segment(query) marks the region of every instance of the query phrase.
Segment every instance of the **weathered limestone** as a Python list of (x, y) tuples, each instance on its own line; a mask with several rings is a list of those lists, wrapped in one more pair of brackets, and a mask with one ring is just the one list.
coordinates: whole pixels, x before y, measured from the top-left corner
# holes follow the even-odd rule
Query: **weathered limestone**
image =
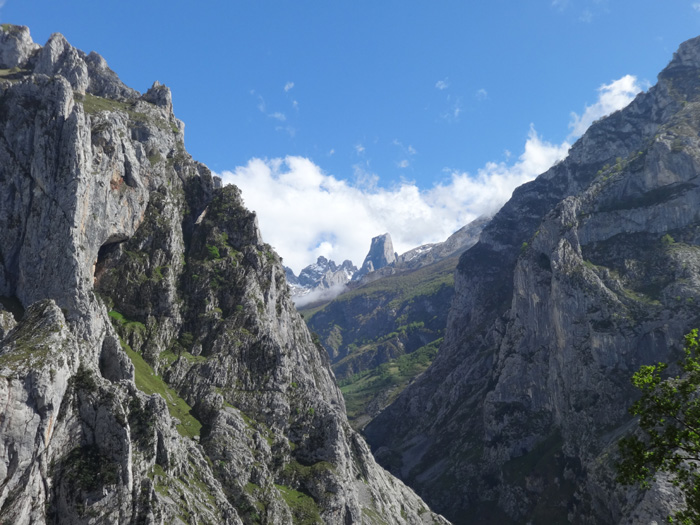
[(0, 77), (0, 305), (0, 481), (0, 516), (11, 523), (282, 523), (305, 519), (338, 522), (444, 523), (411, 490), (377, 466), (362, 439), (349, 428), (343, 402), (323, 352), (317, 348), (291, 302), (279, 257), (261, 240), (255, 216), (243, 208), (237, 188), (222, 186), (206, 167), (192, 160), (183, 147), (183, 124), (173, 116), (170, 90), (157, 83), (143, 96), (123, 85), (99, 55), (78, 52), (56, 33), (42, 49), (32, 43), (27, 29), (4, 25), (0, 33)]
[(534, 181), (517, 189), (510, 200), (482, 232), (479, 242), (462, 256), (456, 275), (455, 291), (444, 343), (432, 367), (365, 430), (379, 460), (411, 485), (434, 507), (459, 523), (481, 523), (496, 516), (519, 523), (531, 521), (591, 523), (661, 523), (678, 504), (678, 498), (663, 479), (647, 494), (617, 486), (614, 468), (618, 439), (635, 428), (627, 409), (636, 395), (629, 379), (638, 366), (662, 361), (673, 362), (679, 357), (684, 335), (698, 324), (697, 304), (700, 299), (700, 142), (697, 137), (700, 126), (700, 38), (684, 43), (668, 67), (659, 76), (659, 83), (622, 110), (594, 124), (572, 148), (567, 158)]

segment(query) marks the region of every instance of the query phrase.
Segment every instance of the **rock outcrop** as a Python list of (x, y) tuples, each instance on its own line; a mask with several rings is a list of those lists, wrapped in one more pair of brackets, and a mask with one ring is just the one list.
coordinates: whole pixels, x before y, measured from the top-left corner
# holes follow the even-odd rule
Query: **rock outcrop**
[(346, 260), (339, 266), (335, 262), (319, 255), (316, 262), (304, 268), (297, 277), (290, 268), (285, 268), (287, 281), (290, 286), (292, 297), (296, 304), (301, 305), (320, 300), (330, 300), (344, 290), (344, 286), (351, 280), (357, 269), (350, 260)]
[(661, 523), (680, 501), (662, 477), (644, 493), (616, 485), (614, 468), (618, 439), (636, 427), (627, 410), (635, 395), (629, 379), (638, 366), (660, 361), (673, 362), (680, 354), (684, 334), (700, 323), (697, 305), (700, 300), (700, 81), (700, 38), (684, 43), (654, 87), (638, 96), (628, 107), (594, 124), (571, 149), (567, 158), (533, 181), (520, 187), (484, 230), (478, 243), (461, 257), (444, 343), (433, 365), (366, 428), (366, 435), (381, 462), (401, 477), (438, 510), (458, 523)]
[(184, 125), (174, 117), (169, 89), (156, 82), (144, 96), (125, 86), (99, 55), (74, 49), (57, 33), (42, 47), (33, 44), (26, 28), (3, 25), (0, 33), (0, 371), (0, 518), (10, 524), (49, 523), (444, 523), (411, 490), (376, 465), (364, 441), (350, 427), (324, 351), (315, 344), (292, 304), (279, 257), (262, 241), (254, 214), (245, 209), (235, 186), (220, 188), (220, 181), (184, 151)]
[(360, 269), (353, 277), (354, 281), (360, 280), (367, 274), (378, 270), (385, 267), (390, 266), (396, 262), (398, 256), (394, 251), (392, 242), (389, 232), (381, 235), (377, 236), (372, 239), (370, 249)]

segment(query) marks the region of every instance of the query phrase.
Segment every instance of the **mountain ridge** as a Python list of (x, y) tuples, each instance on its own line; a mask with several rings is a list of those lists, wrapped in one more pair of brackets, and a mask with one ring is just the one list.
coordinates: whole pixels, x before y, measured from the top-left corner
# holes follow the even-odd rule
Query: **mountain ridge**
[(700, 145), (697, 140), (700, 93), (700, 37), (683, 43), (655, 86), (624, 109), (594, 123), (570, 151), (568, 157), (531, 182), (520, 187), (484, 229), (478, 243), (462, 255), (455, 276), (455, 293), (443, 343), (433, 365), (367, 426), (365, 433), (380, 462), (416, 489), (434, 507), (459, 523), (505, 523), (573, 521), (584, 523), (629, 523), (661, 521), (682, 503), (663, 475), (644, 493), (617, 487), (613, 465), (617, 439), (635, 427), (626, 409), (635, 395), (628, 379), (640, 365), (674, 359), (684, 334), (700, 322), (694, 303), (700, 298), (698, 255)]

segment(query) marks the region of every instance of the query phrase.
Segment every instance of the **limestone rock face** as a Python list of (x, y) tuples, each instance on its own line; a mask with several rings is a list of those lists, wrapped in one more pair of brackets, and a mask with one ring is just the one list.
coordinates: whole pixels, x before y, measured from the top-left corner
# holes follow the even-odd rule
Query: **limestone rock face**
[(6, 69), (19, 68), (26, 64), (29, 59), (40, 47), (32, 41), (28, 27), (22, 26), (8, 26), (0, 34), (0, 68)]
[(168, 523), (444, 523), (413, 492), (375, 463), (365, 442), (348, 426), (342, 399), (322, 349), (318, 348), (292, 305), (279, 257), (261, 239), (255, 215), (244, 208), (237, 188), (224, 186), (184, 150), (183, 124), (173, 116), (170, 90), (157, 83), (143, 96), (125, 86), (97, 53), (86, 54), (71, 47), (61, 35), (53, 35), (43, 49), (31, 42), (27, 28), (2, 25), (0, 35), (0, 95), (0, 404), (0, 517), (7, 523)]
[(358, 280), (367, 274), (391, 265), (395, 263), (398, 257), (394, 250), (390, 235), (387, 233), (372, 238), (370, 249), (359, 271), (353, 276), (353, 280)]
[(622, 110), (594, 124), (570, 151), (568, 157), (532, 182), (521, 186), (482, 232), (479, 242), (462, 255), (455, 277), (455, 292), (442, 348), (432, 366), (365, 429), (379, 460), (417, 490), (433, 507), (458, 523), (564, 523), (662, 523), (680, 500), (663, 478), (647, 493), (617, 486), (614, 468), (618, 439), (636, 428), (627, 411), (635, 395), (629, 379), (639, 366), (660, 361), (675, 362), (680, 356), (684, 334), (699, 324), (697, 304), (700, 299), (700, 82), (700, 38), (684, 43), (667, 68), (659, 76), (659, 83)]

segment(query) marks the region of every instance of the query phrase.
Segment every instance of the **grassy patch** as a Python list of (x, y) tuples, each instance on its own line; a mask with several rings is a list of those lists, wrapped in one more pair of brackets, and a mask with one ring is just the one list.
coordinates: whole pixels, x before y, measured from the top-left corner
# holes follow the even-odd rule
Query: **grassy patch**
[(153, 154), (147, 157), (151, 166), (154, 166), (163, 160), (163, 158), (158, 151)]
[[(86, 93), (83, 100), (83, 107), (86, 113), (90, 114), (94, 114), (105, 111), (111, 112), (120, 111), (127, 113), (133, 112), (129, 104), (119, 101), (105, 98)], [(145, 120), (146, 114), (141, 114)]]
[[(133, 104), (116, 100), (101, 97), (86, 93), (82, 99), (76, 98), (76, 100), (82, 102), (84, 110), (87, 114), (96, 114), (102, 112), (121, 112), (126, 113), (131, 121), (138, 122), (148, 122), (165, 131), (173, 131), (173, 124), (163, 119), (135, 110)], [(163, 160), (150, 158), (152, 165), (154, 160)]]
[(158, 376), (154, 373), (152, 369), (139, 353), (132, 350), (130, 346), (122, 341), (122, 346), (134, 365), (135, 369), (135, 380), (137, 388), (147, 394), (159, 394), (166, 402), (171, 416), (180, 420), (180, 424), (177, 425), (178, 432), (185, 437), (190, 437), (199, 436), (202, 426), (200, 422), (190, 414), (191, 408), (183, 399)]
[(358, 296), (366, 295), (370, 296), (390, 294), (393, 298), (387, 307), (395, 307), (416, 297), (434, 295), (442, 286), (454, 287), (454, 272), (459, 260), (459, 257), (451, 257), (440, 262), (417, 269), (417, 270), (386, 277), (347, 292), (335, 299), (339, 302), (351, 300)]
[(137, 321), (132, 321), (127, 318), (122, 314), (115, 310), (111, 310), (108, 314), (113, 321), (119, 326), (123, 327), (127, 333), (134, 331), (138, 332), (142, 332), (146, 330), (146, 326), (142, 323)]
[(388, 525), (388, 522), (384, 519), (382, 517), (376, 510), (366, 507), (362, 507), (362, 513), (368, 518), (371, 523), (379, 525)]
[(360, 426), (367, 421), (366, 408), (377, 397), (390, 391), (387, 401), (387, 404), (394, 400), (407, 385), (416, 377), (427, 369), (437, 355), (442, 338), (422, 347), (410, 354), (403, 355), (393, 360), (387, 362), (374, 369), (361, 372), (349, 378), (339, 382), (346, 404), (347, 415), (351, 424)]
[(285, 502), (292, 512), (293, 523), (296, 525), (310, 525), (323, 523), (320, 516), (319, 510), (314, 500), (309, 496), (284, 485), (274, 485), (281, 494)]
[(10, 69), (0, 69), (0, 77), (11, 81), (15, 81), (20, 79), (28, 73), (28, 71), (21, 69), (17, 67), (14, 67)]
[(311, 483), (316, 478), (326, 472), (336, 472), (335, 467), (330, 463), (326, 461), (321, 461), (309, 466), (302, 464), (295, 460), (292, 460), (283, 468), (284, 480), (291, 484), (304, 484)]
[(218, 247), (214, 245), (206, 245), (207, 250), (209, 255), (209, 259), (214, 260), (220, 259), (220, 253)]

